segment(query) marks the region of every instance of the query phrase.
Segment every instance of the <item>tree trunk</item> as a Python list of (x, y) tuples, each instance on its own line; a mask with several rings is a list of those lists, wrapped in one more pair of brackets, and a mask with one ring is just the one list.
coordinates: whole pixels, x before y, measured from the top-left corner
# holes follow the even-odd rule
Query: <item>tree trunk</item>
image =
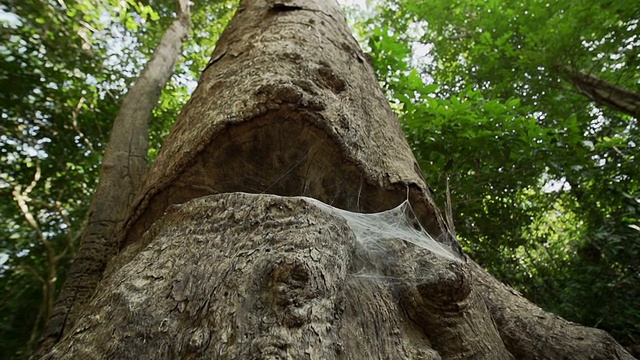
[(61, 338), (64, 332), (73, 326), (84, 304), (93, 294), (108, 261), (118, 250), (118, 245), (115, 240), (117, 228), (122, 225), (127, 211), (141, 183), (147, 164), (146, 157), (148, 149), (148, 122), (159, 99), (160, 94), (173, 72), (174, 67), (181, 53), (180, 49), (187, 37), (190, 25), (189, 5), (187, 0), (177, 0), (177, 18), (166, 31), (151, 58), (134, 84), (123, 99), (118, 115), (113, 125), (109, 141), (103, 160), (103, 165), (98, 184), (89, 212), (87, 224), (83, 234), (79, 251), (59, 296), (40, 343), (38, 353), (45, 354)]
[[(301, 359), (632, 359), (627, 353), (604, 332), (577, 326), (540, 310), (466, 258), (435, 207), (416, 162), (372, 70), (349, 32), (335, 0), (300, 0), (292, 1), (244, 0), (222, 36), (190, 102), (185, 107), (143, 185), (116, 238), (122, 251), (110, 262), (93, 298), (84, 306), (80, 318), (45, 358), (190, 359)], [(399, 203), (403, 206), (381, 214), (361, 215), (395, 208)]]

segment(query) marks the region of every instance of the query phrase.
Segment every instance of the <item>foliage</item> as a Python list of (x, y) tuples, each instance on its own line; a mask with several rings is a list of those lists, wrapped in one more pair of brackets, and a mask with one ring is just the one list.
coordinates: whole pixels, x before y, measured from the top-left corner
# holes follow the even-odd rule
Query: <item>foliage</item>
[[(0, 307), (0, 358), (27, 358), (37, 340), (56, 292), (63, 282), (66, 270), (75, 253), (98, 174), (102, 155), (120, 100), (145, 63), (165, 30), (174, 18), (174, 3), (169, 1), (139, 2), (133, 0), (96, 2), (83, 0), (62, 1), (21, 0), (3, 3), (0, 24), (0, 89), (0, 197), (5, 200), (0, 203), (0, 286), (4, 300)], [(151, 145), (149, 156), (153, 157), (193, 87), (192, 83), (212, 49), (233, 8), (235, 1), (198, 1), (193, 12), (195, 39), (187, 44), (184, 58), (170, 84), (165, 88), (150, 125)], [(211, 20), (211, 27), (203, 19)]]
[(637, 301), (639, 293), (640, 208), (637, 119), (594, 102), (579, 92), (568, 80), (568, 69), (577, 69), (638, 93), (640, 76), (637, 31), (640, 5), (622, 1), (591, 1), (571, 2), (530, 0), (518, 2), (474, 0), (440, 1), (396, 1), (387, 1), (359, 31), (369, 46), (376, 70), (400, 116), (405, 132), (440, 205), (446, 206), (445, 188), (450, 185), (457, 231), (468, 253), (496, 276), (515, 287), (538, 304), (569, 319), (607, 330), (624, 343), (631, 344), (640, 341), (640, 308)]
[[(11, 3), (5, 10), (17, 16), (14, 23), (3, 23), (0, 74), (1, 87), (6, 90), (0, 96), (1, 119), (0, 156), (0, 192), (2, 196), (0, 246), (3, 258), (0, 282), (7, 299), (0, 310), (3, 326), (0, 330), (0, 350), (3, 358), (26, 355), (36, 339), (46, 311), (44, 299), (46, 283), (54, 277), (50, 264), (60, 278), (73, 255), (81, 225), (96, 177), (101, 146), (108, 129), (106, 118), (113, 118), (117, 107), (115, 98), (98, 93), (99, 84), (107, 81), (111, 74), (108, 68), (100, 66), (105, 55), (104, 48), (93, 47), (90, 26), (84, 18), (98, 15), (103, 10), (88, 4), (69, 4), (73, 9), (52, 3), (36, 1)], [(19, 207), (18, 195), (24, 197), (26, 207)], [(50, 254), (47, 247), (54, 248)]]

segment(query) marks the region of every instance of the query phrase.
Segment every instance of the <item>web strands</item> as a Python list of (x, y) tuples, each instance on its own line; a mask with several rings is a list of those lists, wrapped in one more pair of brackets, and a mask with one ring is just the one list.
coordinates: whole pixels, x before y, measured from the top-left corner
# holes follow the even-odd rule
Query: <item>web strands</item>
[(386, 279), (383, 263), (390, 264), (401, 259), (394, 259), (393, 242), (405, 242), (426, 250), (436, 257), (459, 263), (464, 261), (460, 256), (446, 245), (439, 242), (425, 230), (418, 220), (409, 202), (406, 200), (395, 208), (382, 212), (369, 214), (352, 212), (336, 208), (315, 199), (305, 197), (306, 200), (327, 212), (344, 218), (356, 237), (357, 242), (362, 245), (368, 263), (379, 262), (378, 264), (371, 264), (358, 272), (355, 276)]

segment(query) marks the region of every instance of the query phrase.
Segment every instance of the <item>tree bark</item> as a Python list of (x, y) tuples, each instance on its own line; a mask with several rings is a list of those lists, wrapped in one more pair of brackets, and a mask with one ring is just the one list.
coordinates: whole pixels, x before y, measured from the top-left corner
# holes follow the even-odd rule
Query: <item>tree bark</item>
[(85, 303), (93, 293), (108, 261), (119, 250), (115, 237), (117, 228), (122, 225), (127, 211), (140, 185), (147, 166), (146, 156), (148, 149), (148, 123), (161, 93), (173, 72), (174, 67), (180, 55), (180, 50), (188, 35), (190, 24), (189, 4), (187, 0), (177, 0), (177, 18), (169, 27), (139, 77), (123, 99), (118, 115), (114, 122), (103, 160), (103, 165), (97, 188), (92, 201), (78, 254), (71, 267), (39, 345), (38, 354), (45, 354), (62, 337), (64, 330), (72, 327)]
[[(43, 358), (190, 359), (194, 358), (265, 359), (611, 359), (632, 359), (607, 333), (574, 325), (540, 310), (466, 258), (435, 207), (416, 162), (372, 70), (349, 31), (335, 0), (244, 0), (222, 36), (191, 100), (185, 108), (145, 180), (116, 238), (122, 251), (108, 264), (104, 277), (76, 324), (65, 331), (66, 336)], [(351, 212), (374, 212), (390, 209), (408, 199), (419, 222), (450, 256), (443, 256), (390, 235), (367, 248), (340, 212), (303, 195)], [(360, 276), (362, 268), (373, 271), (373, 276)]]
[(564, 75), (568, 80), (576, 89), (580, 93), (586, 96), (599, 105), (608, 107), (639, 119), (640, 117), (640, 94), (634, 92), (604, 80), (592, 75), (581, 72), (570, 67), (565, 67)]

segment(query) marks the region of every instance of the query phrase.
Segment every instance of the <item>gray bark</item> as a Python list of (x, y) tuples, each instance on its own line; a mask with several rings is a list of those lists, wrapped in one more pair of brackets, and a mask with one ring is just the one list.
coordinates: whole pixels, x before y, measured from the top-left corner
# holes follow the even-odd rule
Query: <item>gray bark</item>
[(640, 118), (640, 94), (599, 78), (590, 74), (586, 74), (570, 67), (566, 67), (562, 75), (573, 85), (578, 92), (586, 96), (600, 106), (605, 106), (636, 118)]
[(118, 115), (114, 122), (105, 154), (97, 188), (92, 201), (78, 254), (73, 263), (46, 327), (40, 343), (38, 353), (46, 353), (62, 337), (64, 330), (72, 327), (78, 316), (78, 312), (93, 293), (108, 261), (119, 250), (115, 237), (117, 228), (122, 225), (125, 215), (140, 184), (147, 165), (146, 157), (148, 149), (148, 124), (161, 92), (172, 74), (176, 62), (179, 57), (182, 44), (187, 37), (190, 25), (189, 5), (187, 0), (177, 0), (178, 10), (178, 17), (165, 32), (153, 54), (133, 86), (129, 90), (121, 104)]
[[(148, 173), (122, 228), (115, 238), (122, 251), (110, 261), (101, 284), (73, 328), (44, 358), (263, 359), (605, 359), (632, 359), (607, 333), (574, 325), (541, 310), (466, 259), (435, 206), (414, 158), (372, 70), (349, 32), (335, 0), (307, 0), (287, 1), (245, 0), (224, 32), (194, 94)], [(387, 211), (408, 198), (422, 224), (458, 261), (394, 239), (376, 256), (369, 259), (344, 219), (299, 196), (305, 195), (353, 212)], [(378, 269), (380, 277), (357, 276), (363, 265)]]
[(156, 223), (142, 238), (150, 243), (135, 259), (106, 278), (77, 327), (82, 331), (76, 331), (50, 354), (53, 359), (95, 358), (146, 359), (220, 358), (239, 359), (287, 358), (293, 359), (373, 358), (439, 358), (417, 326), (399, 308), (392, 290), (371, 282), (349, 277), (348, 265), (357, 245), (344, 220), (326, 213), (303, 199), (254, 194), (232, 193), (199, 198), (169, 209), (161, 221)]

